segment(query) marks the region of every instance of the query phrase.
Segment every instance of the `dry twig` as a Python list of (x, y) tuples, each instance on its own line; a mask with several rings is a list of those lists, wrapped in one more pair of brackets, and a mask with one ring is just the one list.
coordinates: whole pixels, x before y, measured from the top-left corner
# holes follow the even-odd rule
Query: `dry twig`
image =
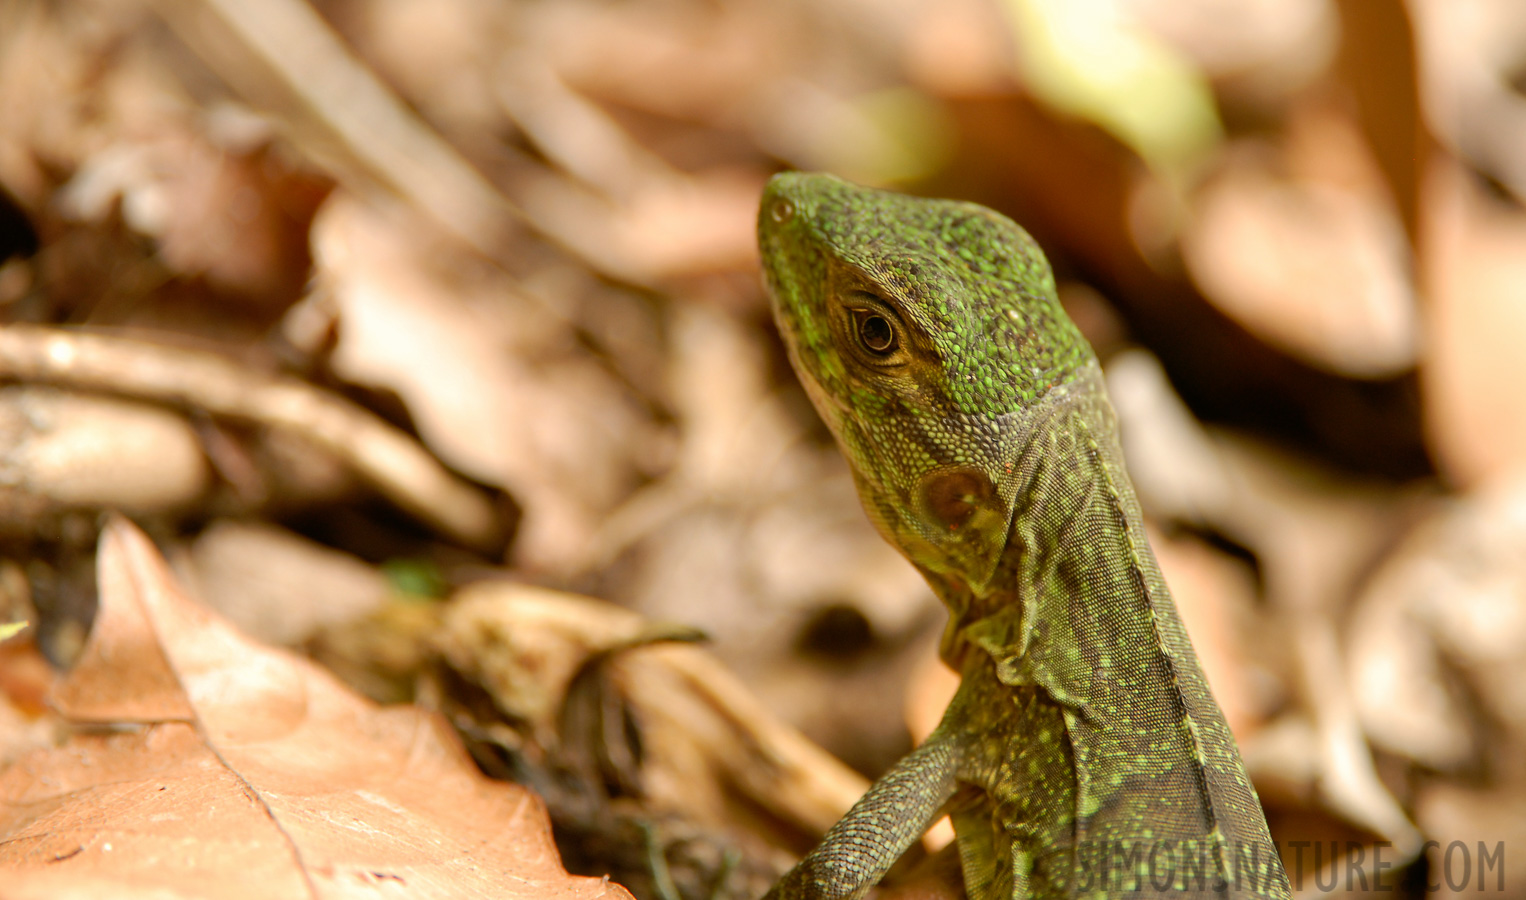
[(292, 431), (340, 457), (392, 501), (458, 541), (489, 552), (501, 551), (507, 530), (501, 514), (481, 491), (449, 472), (415, 440), (359, 406), (297, 380), (255, 372), (214, 354), (120, 338), (23, 325), (0, 327), (0, 378), (34, 381), (142, 398), (205, 411), (214, 415)]

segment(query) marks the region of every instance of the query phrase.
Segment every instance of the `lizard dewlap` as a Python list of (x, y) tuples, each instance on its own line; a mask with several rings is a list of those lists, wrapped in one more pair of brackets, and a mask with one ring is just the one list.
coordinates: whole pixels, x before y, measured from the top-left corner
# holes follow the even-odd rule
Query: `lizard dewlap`
[(951, 613), (941, 652), (963, 679), (935, 733), (891, 770), (768, 895), (778, 898), (861, 898), (939, 814), (951, 815), (970, 898), (1167, 897), (1289, 897), (1288, 883), (1231, 735), (1205, 681), (1146, 540), (1137, 501), (1120, 459), (1115, 422), (1094, 356), (1057, 301), (1052, 272), (1035, 242), (1011, 220), (975, 204), (915, 198), (859, 187), (827, 175), (785, 173), (771, 179), (762, 199), (757, 230), (772, 307), (794, 367), (850, 462), (864, 507), (882, 534), (921, 570)]

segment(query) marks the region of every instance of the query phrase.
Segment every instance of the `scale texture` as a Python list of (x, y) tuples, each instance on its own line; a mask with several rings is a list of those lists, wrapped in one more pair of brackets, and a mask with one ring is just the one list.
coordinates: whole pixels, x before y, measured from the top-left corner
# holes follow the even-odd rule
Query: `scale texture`
[(916, 198), (863, 188), (826, 175), (785, 173), (768, 183), (759, 213), (759, 240), (775, 316), (800, 379), (849, 460), (864, 506), (877, 528), (921, 570), (950, 612), (940, 651), (963, 680), (939, 727), (923, 745), (896, 765), (767, 896), (784, 900), (862, 897), (940, 814), (951, 814), (970, 898), (1171, 897), (1290, 897), (1288, 883), (1232, 737), (1205, 681), (1148, 544), (1095, 357), (1058, 303), (1050, 267), (1032, 238), (1007, 218), (974, 204)]

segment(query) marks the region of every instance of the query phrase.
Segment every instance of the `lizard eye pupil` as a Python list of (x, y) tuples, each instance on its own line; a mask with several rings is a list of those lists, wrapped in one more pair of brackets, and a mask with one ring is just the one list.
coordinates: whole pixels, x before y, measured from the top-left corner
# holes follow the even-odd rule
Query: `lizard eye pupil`
[(886, 354), (895, 349), (897, 343), (896, 334), (892, 326), (883, 316), (870, 313), (861, 315), (858, 326), (860, 340), (866, 349), (876, 354)]
[(773, 204), (770, 211), (771, 216), (776, 223), (783, 224), (793, 218), (795, 211), (794, 204), (788, 200), (784, 199), (780, 199)]

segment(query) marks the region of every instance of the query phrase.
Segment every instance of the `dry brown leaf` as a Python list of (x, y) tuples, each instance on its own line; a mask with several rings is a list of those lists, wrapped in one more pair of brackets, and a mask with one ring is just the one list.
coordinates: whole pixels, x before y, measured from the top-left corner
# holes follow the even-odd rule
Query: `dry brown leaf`
[(630, 397), (591, 356), (576, 352), (576, 338), (559, 311), (537, 300), (500, 270), (476, 264), (457, 244), (430, 231), (421, 221), (340, 192), (327, 201), (312, 230), (319, 281), (338, 314), (339, 339), (330, 364), (345, 381), (393, 390), (407, 406), (422, 438), (443, 460), (480, 481), (509, 488), (526, 511), (514, 549), (519, 562), (553, 569), (582, 548), (606, 511), (632, 488), (632, 457), (648, 430)]
[(99, 560), (101, 610), (81, 660), (54, 693), (54, 705), (75, 722), (113, 727), (77, 735), (62, 747), (31, 753), (0, 774), (0, 864), (10, 871), (7, 896), (102, 896), (165, 897), (375, 896), (629, 898), (625, 890), (602, 880), (568, 876), (560, 866), (540, 800), (520, 787), (491, 781), (478, 772), (440, 719), (415, 708), (377, 708), (304, 659), (252, 643), (212, 613), (184, 597), (150, 540), (124, 519), (114, 519), (103, 532)]
[(1196, 198), (1193, 219), (1183, 236), (1183, 255), (1195, 282), (1214, 305), (1259, 338), (1313, 365), (1354, 377), (1387, 377), (1414, 365), (1419, 333), (1403, 227), (1360, 140), (1354, 125), (1337, 115), (1316, 111), (1295, 118), (1304, 124), (1290, 136), (1280, 164), (1337, 171), (1294, 172), (1290, 178), (1277, 175), (1274, 162), (1254, 153), (1231, 154), (1228, 166)]
[(198, 596), (251, 637), (262, 642), (295, 647), (321, 630), (360, 618), (379, 609), (391, 594), (386, 575), (356, 558), (271, 524), (220, 520), (209, 525), (193, 542), (183, 567), (177, 558), (177, 569), (194, 588)]
[(1491, 176), (1521, 200), (1526, 200), (1526, 155), (1520, 151), (1526, 136), (1526, 103), (1522, 102), (1520, 55), (1526, 40), (1526, 6), (1512, 0), (1416, 0), (1405, 5), (1414, 21), (1427, 123), (1438, 139), (1475, 168)]
[(1513, 478), (1496, 480), (1441, 508), (1409, 536), (1374, 575), (1356, 607), (1351, 624), (1351, 671), (1365, 727), (1385, 748), (1430, 769), (1448, 772), (1465, 771), (1484, 749), (1509, 737), (1518, 745), (1526, 738), (1526, 681), (1526, 556), (1526, 473), (1517, 472)]
[(506, 582), (487, 581), (465, 588), (454, 597), (436, 641), (440, 654), (456, 672), (488, 689), (498, 706), (542, 736), (553, 735), (569, 684), (592, 657), (623, 647), (641, 647), (641, 651), (610, 656), (608, 672), (630, 704), (642, 729), (641, 789), (651, 809), (683, 814), (708, 828), (725, 828), (739, 819), (725, 795), (740, 792), (754, 808), (766, 809), (773, 819), (819, 834), (839, 818), (867, 787), (862, 778), (765, 709), (743, 683), (707, 649), (680, 643), (643, 644), (666, 632), (662, 625), (600, 600)]
[(60, 721), (46, 707), (44, 699), (56, 677), (54, 670), (38, 649), (34, 640), (29, 636), (19, 638), (13, 637), (0, 642), (0, 697), (0, 769), (30, 751), (52, 745)]
[(1455, 484), (1473, 486), (1526, 461), (1526, 407), (1520, 387), (1526, 377), (1526, 355), (1520, 351), (1526, 336), (1526, 215), (1518, 208), (1496, 201), (1455, 160), (1438, 160), (1427, 175), (1422, 251), (1427, 261), (1427, 340), (1421, 374), (1428, 438), (1441, 471)]
[(227, 108), (207, 116), (205, 122), (167, 121), (148, 138), (127, 139), (89, 157), (60, 194), (62, 206), (72, 218), (87, 220), (98, 227), (118, 210), (133, 229), (156, 238), (160, 260), (178, 274), (204, 277), (211, 284), (246, 300), (278, 309), (294, 301), (309, 269), (306, 233), (313, 212), (325, 189), (318, 179), (291, 170), (280, 154), (270, 153), (268, 127), (253, 115)]
[(1519, 866), (1509, 862), (1511, 852), (1526, 839), (1526, 803), (1522, 803), (1525, 786), (1518, 780), (1513, 784), (1493, 785), (1481, 789), (1452, 783), (1429, 784), (1417, 801), (1417, 815), (1433, 843), (1425, 847), (1430, 866), (1426, 896), (1440, 899), (1483, 896), (1522, 896), (1526, 891), (1526, 879)]
[(1135, 0), (1128, 6), (1143, 26), (1181, 52), (1215, 78), (1258, 76), (1265, 89), (1275, 88), (1286, 94), (1303, 86), (1327, 64), (1333, 52), (1338, 24), (1330, 0)]
[(596, 98), (675, 117), (735, 122), (746, 95), (773, 80), (780, 48), (788, 45), (779, 20), (746, 5), (724, 5), (698, 11), (634, 4), (615, 6), (587, 3), (561, 3), (544, 6), (542, 15), (536, 17), (525, 44), (538, 48), (570, 85)]

